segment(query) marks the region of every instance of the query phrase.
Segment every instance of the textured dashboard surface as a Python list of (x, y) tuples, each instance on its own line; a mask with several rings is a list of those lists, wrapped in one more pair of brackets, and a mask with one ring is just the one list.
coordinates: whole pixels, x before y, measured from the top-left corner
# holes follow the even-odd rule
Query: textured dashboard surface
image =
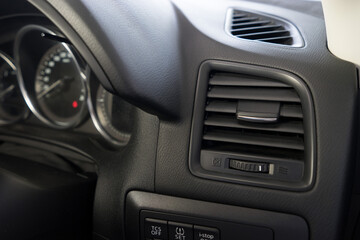
[[(160, 1), (153, 5), (144, 1), (127, 1), (121, 2), (109, 0), (97, 4), (93, 1), (50, 1), (50, 5), (43, 1), (32, 0), (43, 10), (49, 10), (46, 14), (61, 24), (65, 34), (70, 32), (75, 35), (68, 38), (82, 40), (110, 80), (115, 90), (149, 112), (159, 115), (161, 119), (171, 119), (171, 116), (178, 115), (178, 120), (158, 120), (144, 113), (143, 117), (135, 120), (139, 125), (136, 136), (127, 148), (117, 157), (122, 160), (101, 161), (99, 180), (95, 202), (94, 231), (111, 239), (120, 239), (124, 237), (124, 206), (126, 194), (133, 189), (142, 189), (168, 195), (233, 205), (288, 213), (298, 215), (306, 219), (310, 227), (310, 239), (340, 239), (349, 197), (351, 171), (354, 150), (353, 146), (355, 134), (353, 130), (355, 115), (357, 84), (356, 68), (353, 64), (345, 62), (331, 55), (327, 49), (324, 22), (318, 13), (310, 15), (296, 11), (251, 2), (235, 1), (205, 1), (175, 0), (171, 3)], [(301, 193), (265, 189), (201, 179), (192, 175), (188, 168), (190, 132), (195, 91), (200, 63), (210, 59), (258, 65), (284, 70), (295, 74), (305, 82), (312, 93), (314, 104), (317, 132), (317, 168), (315, 184), (311, 190)], [(237, 39), (227, 35), (224, 30), (226, 12), (230, 7), (264, 12), (280, 16), (294, 23), (302, 34), (306, 43), (304, 47), (298, 49)], [(119, 36), (117, 32), (120, 28), (127, 32), (130, 28), (134, 31), (129, 35), (134, 37), (138, 31), (145, 33), (152, 31), (149, 38), (137, 43), (148, 49), (140, 53), (125, 43), (126, 36)], [(157, 21), (167, 21), (163, 28), (155, 28), (142, 22), (147, 14)], [(150, 48), (157, 50), (162, 42), (167, 39), (173, 42), (164, 44), (165, 47), (152, 58)], [(122, 88), (127, 81), (131, 81), (131, 87)], [(71, 25), (72, 31), (67, 27), (64, 18)], [(114, 22), (119, 29), (108, 22)], [(123, 90), (129, 90), (126, 94)]]
[[(216, 59), (260, 65), (283, 69), (296, 74), (303, 79), (311, 90), (314, 98), (317, 132), (317, 142), (318, 146), (316, 184), (311, 191), (304, 193), (291, 193), (208, 181), (193, 177), (185, 166), (188, 146), (188, 142), (182, 142), (183, 146), (176, 142), (165, 143), (165, 139), (184, 137), (184, 132), (178, 130), (190, 128), (191, 109), (188, 107), (188, 121), (184, 121), (182, 126), (171, 124), (161, 124), (157, 168), (156, 188), (159, 193), (181, 196), (190, 196), (194, 198), (250, 207), (289, 212), (305, 217), (309, 223), (311, 231), (311, 239), (337, 239), (341, 233), (342, 217), (348, 200), (347, 187), (352, 154), (350, 147), (354, 136), (352, 129), (357, 88), (356, 81), (356, 71), (353, 65), (342, 61), (331, 55), (326, 48), (326, 38), (323, 20), (297, 12), (252, 4), (242, 4), (233, 1), (222, 7), (220, 3), (215, 7), (202, 7), (204, 18), (196, 17), (199, 12), (199, 8), (183, 1), (176, 1), (179, 7), (187, 18), (183, 20), (184, 45), (194, 47), (186, 51), (197, 53), (196, 60), (193, 54), (190, 62), (189, 58), (186, 67), (190, 74), (185, 79), (196, 79), (198, 66), (195, 62), (199, 63), (206, 59)], [(306, 46), (301, 49), (292, 49), (230, 39), (220, 33), (223, 24), (221, 16), (225, 14), (228, 6), (258, 10), (284, 17), (297, 25), (305, 38)], [(189, 90), (187, 99), (191, 98), (194, 89)], [(219, 42), (228, 46), (219, 46)], [(193, 43), (202, 43), (196, 47)], [(203, 3), (197, 1), (194, 5)], [(188, 19), (192, 24), (186, 24)]]

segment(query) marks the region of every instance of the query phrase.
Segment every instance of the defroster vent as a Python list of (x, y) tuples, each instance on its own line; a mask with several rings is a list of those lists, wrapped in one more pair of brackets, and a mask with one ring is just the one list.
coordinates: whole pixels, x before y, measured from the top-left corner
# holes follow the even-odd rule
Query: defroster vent
[[(232, 71), (208, 68), (206, 72), (206, 82), (202, 94), (199, 85), (197, 101), (203, 101), (202, 109), (195, 107), (193, 129), (193, 142), (190, 166), (193, 172), (199, 173), (203, 176), (219, 178), (226, 180), (253, 183), (257, 185), (267, 185), (284, 188), (302, 188), (309, 185), (312, 179), (313, 163), (313, 135), (311, 98), (305, 85), (298, 79), (290, 74), (284, 75), (275, 70), (251, 67), (247, 70), (246, 65), (241, 65)], [(198, 99), (201, 94), (203, 99)], [(198, 165), (193, 162), (198, 160)], [(212, 64), (213, 68), (218, 64)]]
[(231, 35), (240, 38), (265, 42), (276, 44), (288, 45), (295, 47), (299, 47), (303, 46), (303, 41), (301, 36), (299, 32), (295, 26), (287, 21), (276, 17), (263, 14), (231, 9), (228, 14), (227, 29)]

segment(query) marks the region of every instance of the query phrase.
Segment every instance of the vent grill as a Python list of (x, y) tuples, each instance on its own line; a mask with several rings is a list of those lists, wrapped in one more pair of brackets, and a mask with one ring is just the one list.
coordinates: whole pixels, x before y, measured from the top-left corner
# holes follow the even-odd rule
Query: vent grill
[(279, 18), (262, 14), (246, 12), (245, 11), (235, 10), (232, 9), (229, 14), (228, 21), (228, 29), (230, 34), (236, 37), (250, 40), (254, 40), (276, 44), (288, 45), (295, 47), (299, 47), (303, 46), (302, 38), (297, 28), (288, 22)]
[(314, 113), (311, 94), (304, 82), (296, 76), (290, 73), (276, 69), (244, 64), (212, 60), (205, 62), (201, 65), (194, 108), (191, 137), (189, 166), (191, 173), (199, 177), (215, 180), (288, 190), (303, 191), (308, 190), (314, 183), (316, 149)]
[[(279, 81), (247, 75), (217, 72), (211, 74), (206, 103), (203, 136), (202, 149), (206, 150), (251, 156), (255, 159), (260, 158), (276, 159), (280, 158), (289, 161), (303, 161), (305, 148), (304, 139), (304, 134), (303, 113), (300, 99), (295, 89), (288, 85)], [(243, 102), (261, 104), (270, 103), (280, 105), (279, 116), (276, 122), (250, 122), (237, 119), (236, 115), (237, 111), (237, 106)]]

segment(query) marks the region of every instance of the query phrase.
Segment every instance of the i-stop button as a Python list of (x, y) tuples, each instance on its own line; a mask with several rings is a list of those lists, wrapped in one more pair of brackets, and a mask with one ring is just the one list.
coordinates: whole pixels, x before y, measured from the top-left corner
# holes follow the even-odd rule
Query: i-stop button
[(194, 240), (220, 240), (219, 234), (219, 230), (215, 228), (204, 227), (202, 226), (196, 226), (195, 224), (194, 229)]

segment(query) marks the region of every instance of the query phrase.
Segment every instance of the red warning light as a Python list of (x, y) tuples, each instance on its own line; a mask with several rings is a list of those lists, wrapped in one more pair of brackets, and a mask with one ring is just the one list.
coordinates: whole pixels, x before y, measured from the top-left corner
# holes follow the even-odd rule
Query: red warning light
[(79, 107), (78, 106), (78, 102), (77, 101), (73, 101), (72, 103), (72, 107), (75, 108)]

